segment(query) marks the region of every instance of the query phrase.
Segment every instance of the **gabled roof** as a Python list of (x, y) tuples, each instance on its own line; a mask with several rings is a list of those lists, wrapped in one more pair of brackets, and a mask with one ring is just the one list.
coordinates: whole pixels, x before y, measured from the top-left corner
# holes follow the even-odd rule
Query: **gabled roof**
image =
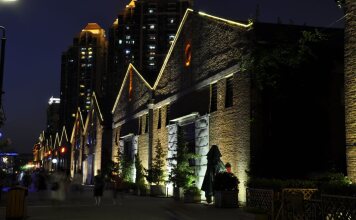
[[(173, 42), (165, 58), (162, 66), (160, 70), (157, 78), (154, 84), (153, 89), (154, 90), (156, 89), (162, 76), (168, 62), (175, 47), (184, 26), (188, 17), (194, 11), (191, 9), (187, 9), (180, 24), (176, 34)], [(251, 21), (249, 24), (245, 24), (222, 18), (215, 16), (202, 12), (198, 12), (199, 15), (211, 19), (222, 22), (224, 22), (228, 24), (244, 28), (248, 28), (252, 26), (253, 23)]]
[(93, 92), (91, 99), (91, 107), (87, 116), (84, 128), (84, 133), (86, 133), (89, 126), (91, 116), (91, 112), (94, 111), (96, 111), (98, 114), (100, 122), (102, 122), (104, 121), (100, 108), (95, 92)]
[(150, 88), (148, 89), (153, 90), (152, 86), (147, 82), (144, 78), (134, 66), (134, 65), (130, 63), (127, 70), (123, 81), (119, 92), (114, 105), (112, 111), (112, 113), (114, 113), (116, 109), (118, 104), (121, 97), (122, 92), (124, 88), (126, 82), (128, 78), (130, 70), (132, 69), (135, 74), (143, 81), (147, 88)]
[(72, 144), (75, 134), (76, 130), (76, 126), (78, 120), (79, 122), (81, 130), (85, 129), (84, 128), (83, 120), (80, 108), (78, 108), (77, 111), (73, 127), (70, 141)]
[(62, 133), (60, 139), (60, 144), (63, 145), (63, 141), (68, 142), (68, 137), (67, 132), (65, 126), (63, 126)]

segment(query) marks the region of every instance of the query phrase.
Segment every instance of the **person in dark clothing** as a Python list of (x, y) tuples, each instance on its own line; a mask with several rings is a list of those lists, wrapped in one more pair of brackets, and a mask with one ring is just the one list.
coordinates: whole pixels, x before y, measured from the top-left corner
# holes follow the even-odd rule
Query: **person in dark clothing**
[(98, 207), (100, 205), (101, 201), (101, 196), (102, 198), (105, 182), (104, 184), (104, 179), (101, 174), (101, 171), (99, 170), (97, 170), (97, 174), (94, 178), (94, 193), (95, 203)]

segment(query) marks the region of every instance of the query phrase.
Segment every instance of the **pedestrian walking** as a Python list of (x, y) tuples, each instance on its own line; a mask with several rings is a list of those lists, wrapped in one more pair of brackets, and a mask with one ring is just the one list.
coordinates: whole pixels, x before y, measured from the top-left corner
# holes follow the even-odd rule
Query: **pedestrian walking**
[(101, 170), (97, 170), (97, 174), (94, 178), (94, 191), (95, 205), (99, 206), (101, 202), (101, 200), (103, 193), (105, 182), (104, 184), (104, 179), (101, 173)]
[(54, 206), (58, 205), (65, 200), (66, 182), (66, 177), (65, 172), (61, 169), (58, 171), (53, 173), (51, 179), (51, 188), (50, 186), (51, 192), (51, 199), (53, 203)]

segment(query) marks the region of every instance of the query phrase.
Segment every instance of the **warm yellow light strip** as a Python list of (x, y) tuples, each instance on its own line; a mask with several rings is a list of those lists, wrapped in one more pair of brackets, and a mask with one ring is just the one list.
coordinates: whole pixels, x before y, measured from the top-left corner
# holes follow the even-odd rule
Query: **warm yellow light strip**
[(65, 126), (63, 126), (61, 138), (60, 143), (63, 144), (62, 141), (63, 143), (63, 137), (65, 137), (65, 138), (68, 142), (68, 138)]
[(133, 69), (138, 75), (141, 79), (146, 85), (149, 89), (153, 90), (153, 87), (150, 85), (149, 84), (139, 72), (132, 64), (131, 66)]
[(235, 25), (247, 28), (253, 25), (253, 22), (248, 23), (250, 24), (245, 24), (237, 22), (230, 20), (215, 16), (202, 12), (198, 12), (199, 14), (200, 15), (212, 18), (218, 20), (234, 25)]
[(154, 91), (156, 89), (160, 80), (162, 76), (169, 59), (173, 50), (178, 39), (183, 26), (187, 18), (189, 13), (192, 12), (193, 12), (193, 10), (188, 8), (185, 13), (181, 22), (178, 29), (173, 42), (167, 54), (161, 69), (159, 73), (158, 77), (153, 87)]
[(104, 121), (101, 111), (97, 98), (95, 92), (93, 92), (93, 98), (98, 109), (101, 121)]
[(144, 78), (135, 67), (135, 66), (130, 63), (127, 70), (123, 81), (119, 92), (114, 105), (112, 110), (112, 114), (114, 114), (115, 111), (122, 93), (123, 89), (129, 74), (130, 69), (132, 68), (149, 89), (153, 90), (153, 88)]
[(73, 126), (71, 138), (70, 142), (72, 143), (72, 142), (74, 138), (75, 131), (76, 125), (77, 120), (80, 120), (80, 124), (83, 131), (84, 129), (83, 120), (81, 112), (80, 107), (78, 107), (76, 115), (76, 121), (75, 119), (74, 124)]

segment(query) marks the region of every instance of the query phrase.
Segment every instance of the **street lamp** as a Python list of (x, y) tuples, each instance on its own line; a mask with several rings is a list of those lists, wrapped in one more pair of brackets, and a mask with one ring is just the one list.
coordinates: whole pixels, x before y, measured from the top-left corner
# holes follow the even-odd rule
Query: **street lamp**
[(4, 118), (2, 106), (2, 100), (3, 88), (2, 90), (3, 84), (4, 67), (5, 57), (5, 51), (6, 35), (6, 31), (5, 27), (1, 26), (0, 25), (0, 29), (1, 29), (3, 34), (1, 40), (1, 44), (0, 61), (0, 126), (3, 124)]

